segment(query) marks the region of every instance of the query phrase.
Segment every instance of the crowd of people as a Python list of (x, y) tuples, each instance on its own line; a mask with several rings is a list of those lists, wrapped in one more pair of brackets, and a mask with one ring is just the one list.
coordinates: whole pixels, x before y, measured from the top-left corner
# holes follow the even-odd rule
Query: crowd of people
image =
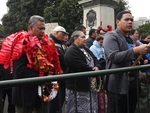
[[(131, 11), (121, 11), (116, 16), (116, 24), (117, 28), (113, 30), (108, 30), (105, 34), (101, 34), (99, 26), (96, 30), (93, 28), (89, 30), (88, 37), (86, 40), (86, 27), (82, 25), (77, 26), (69, 38), (69, 34), (64, 27), (60, 26), (55, 27), (52, 33), (48, 35), (44, 33), (45, 29), (45, 22), (43, 17), (36, 15), (31, 16), (28, 23), (28, 31), (21, 31), (11, 35), (6, 38), (2, 35), (0, 35), (0, 45), (1, 49), (0, 54), (0, 80), (5, 80), (26, 78), (39, 77), (51, 75), (54, 76), (60, 74), (94, 71), (99, 71), (105, 69), (110, 69), (134, 66), (135, 62), (139, 55), (142, 56), (136, 65), (149, 64), (150, 62), (150, 35), (148, 34), (142, 35), (141, 41), (137, 30), (132, 28), (133, 26), (133, 17)], [(78, 113), (104, 113), (99, 111), (98, 92), (101, 90), (97, 90), (97, 81), (102, 79), (103, 87), (107, 92), (108, 101), (107, 104), (107, 113), (135, 113), (139, 94), (141, 90), (140, 80), (144, 78), (141, 73), (150, 71), (140, 70), (141, 71), (125, 72), (107, 75), (102, 78), (96, 77), (82, 77), (75, 79), (60, 80), (43, 84), (43, 86), (33, 85), (28, 85), (16, 86), (12, 88), (7, 88), (2, 90), (2, 100), (4, 106), (6, 95), (8, 96), (8, 113)]]

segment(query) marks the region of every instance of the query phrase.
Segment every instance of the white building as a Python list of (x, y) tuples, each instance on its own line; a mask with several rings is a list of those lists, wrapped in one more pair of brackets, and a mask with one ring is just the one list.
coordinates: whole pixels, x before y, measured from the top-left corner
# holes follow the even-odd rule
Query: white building
[(142, 25), (145, 24), (150, 23), (150, 19), (149, 19), (146, 17), (140, 17), (134, 21), (134, 23), (133, 28), (137, 28)]

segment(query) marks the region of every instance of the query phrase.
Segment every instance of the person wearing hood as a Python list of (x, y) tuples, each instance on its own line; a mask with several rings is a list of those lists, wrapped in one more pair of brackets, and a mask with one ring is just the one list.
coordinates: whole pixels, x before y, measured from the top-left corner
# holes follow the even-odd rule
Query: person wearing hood
[(105, 59), (104, 49), (103, 46), (103, 41), (104, 37), (105, 36), (101, 35), (97, 37), (95, 41), (94, 40), (92, 47), (91, 45), (90, 49), (93, 53), (97, 59), (98, 61), (100, 58), (104, 58)]
[(105, 62), (106, 64), (105, 59), (105, 55), (104, 51), (103, 42), (104, 36), (103, 35), (99, 35), (93, 43), (93, 44), (90, 48), (90, 49), (99, 62), (101, 66), (102, 69), (105, 69)]

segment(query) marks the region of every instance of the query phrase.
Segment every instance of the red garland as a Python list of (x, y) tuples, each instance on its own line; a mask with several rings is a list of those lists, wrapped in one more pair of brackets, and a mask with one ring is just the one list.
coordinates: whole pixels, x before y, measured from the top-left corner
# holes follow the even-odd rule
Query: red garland
[(107, 29), (103, 29), (102, 26), (98, 26), (97, 31), (101, 32), (99, 31), (103, 30), (101, 31), (106, 32), (112, 31), (112, 26), (111, 25), (107, 25)]
[[(52, 39), (51, 41), (47, 35), (43, 35), (41, 42), (39, 40), (36, 36), (31, 36), (28, 32), (24, 31), (20, 31), (7, 37), (5, 41), (3, 42), (2, 47), (0, 51), (0, 64), (4, 64), (4, 68), (7, 69), (5, 68), (11, 67), (11, 72), (14, 73), (12, 72), (13, 68), (13, 61), (18, 60), (21, 56), (22, 54), (26, 54), (28, 61), (27, 68), (31, 68), (36, 70), (39, 71), (39, 76), (44, 76), (44, 73), (48, 73), (46, 74), (50, 75), (54, 74), (51, 72), (54, 71), (58, 74), (61, 74), (62, 72), (60, 65), (57, 49)], [(58, 91), (59, 87), (57, 83), (56, 84), (48, 83), (51, 84), (50, 86), (44, 85), (45, 88), (43, 94), (43, 100), (45, 101), (49, 101), (53, 99), (54, 97), (53, 93)], [(48, 88), (52, 85), (52, 89), (50, 88)], [(49, 93), (48, 94), (48, 95), (45, 94)]]
[(27, 68), (32, 68), (38, 71), (39, 71), (41, 77), (42, 76), (44, 75), (44, 73), (52, 74), (52, 72), (50, 71), (54, 70), (58, 73), (56, 74), (61, 74), (62, 72), (60, 65), (57, 49), (53, 41), (49, 39), (47, 35), (43, 35), (41, 43), (36, 36), (33, 36), (29, 35), (29, 33), (25, 31), (20, 31), (22, 32), (18, 32), (7, 37), (2, 46), (2, 48), (0, 51), (0, 64), (4, 64), (4, 68), (12, 67), (13, 65), (12, 66), (14, 60), (18, 60), (21, 56), (22, 54), (26, 54), (27, 58), (29, 62), (27, 65)]

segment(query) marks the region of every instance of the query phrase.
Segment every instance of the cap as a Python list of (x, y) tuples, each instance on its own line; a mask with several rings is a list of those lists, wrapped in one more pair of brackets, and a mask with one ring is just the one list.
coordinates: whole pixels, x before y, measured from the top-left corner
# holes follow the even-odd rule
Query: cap
[(69, 34), (68, 31), (67, 33), (65, 28), (61, 26), (56, 26), (58, 27), (55, 27), (53, 31), (59, 31), (63, 32), (67, 34)]

